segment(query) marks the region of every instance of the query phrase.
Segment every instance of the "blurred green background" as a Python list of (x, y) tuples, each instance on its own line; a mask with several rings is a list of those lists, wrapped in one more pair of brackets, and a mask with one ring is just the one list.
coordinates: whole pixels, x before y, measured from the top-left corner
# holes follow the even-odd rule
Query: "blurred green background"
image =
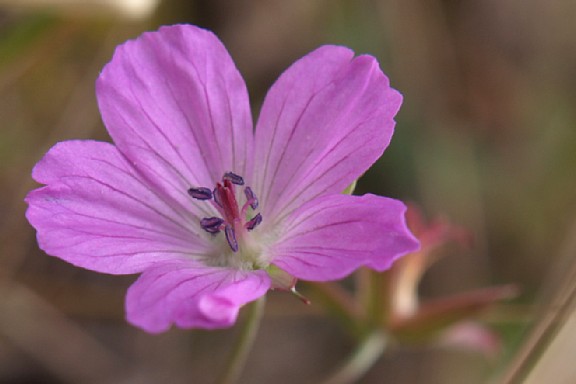
[[(155, 337), (128, 326), (123, 319), (123, 295), (134, 277), (106, 276), (78, 269), (38, 251), (34, 232), (24, 218), (24, 195), (36, 186), (29, 176), (32, 166), (56, 141), (87, 138), (108, 140), (96, 106), (93, 83), (117, 44), (163, 24), (192, 23), (213, 30), (224, 42), (247, 82), (255, 114), (271, 82), (292, 62), (322, 44), (342, 44), (377, 57), (393, 86), (405, 96), (392, 143), (382, 158), (359, 183), (358, 193), (371, 192), (418, 203), (429, 216), (442, 215), (473, 233), (474, 247), (470, 250), (458, 250), (434, 266), (423, 282), (422, 295), (429, 297), (500, 283), (517, 283), (523, 291), (518, 301), (501, 307), (487, 320), (503, 333), (504, 351), (491, 359), (477, 353), (445, 350), (437, 347), (402, 348), (386, 356), (361, 382), (366, 383), (481, 383), (502, 368), (522, 340), (527, 325), (536, 319), (534, 305), (555, 295), (556, 283), (574, 263), (576, 232), (576, 2), (566, 0), (262, 0), (163, 1), (147, 9), (121, 8), (122, 2), (55, 0), (52, 6), (36, 7), (31, 0), (0, 0), (0, 383), (210, 383), (216, 377), (236, 330), (204, 332), (174, 330)], [(306, 307), (287, 295), (272, 293), (258, 340), (244, 375), (243, 383), (315, 383), (338, 364), (353, 345), (336, 322), (315, 306)]]

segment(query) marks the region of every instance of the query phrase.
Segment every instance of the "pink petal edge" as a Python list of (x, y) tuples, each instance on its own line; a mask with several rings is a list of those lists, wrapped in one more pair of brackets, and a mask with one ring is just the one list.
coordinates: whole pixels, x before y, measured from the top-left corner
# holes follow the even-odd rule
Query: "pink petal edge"
[(347, 48), (335, 46), (323, 46), (297, 61), (282, 74), (267, 94), (255, 131), (255, 187), (262, 204), (264, 216), (272, 226), (286, 217), (304, 203), (326, 194), (339, 193), (362, 174), (380, 157), (390, 141), (395, 123), (393, 119), (400, 106), (402, 98), (400, 94), (389, 86), (389, 81), (380, 69), (375, 58), (365, 55), (354, 57), (354, 53)]
[(195, 328), (214, 329), (232, 326), (236, 320), (239, 310), (243, 305), (264, 295), (270, 287), (271, 281), (265, 271), (245, 271), (208, 267), (189, 261), (176, 261), (159, 264), (145, 271), (129, 289), (126, 298), (126, 306), (127, 320), (134, 325), (150, 333), (159, 333), (168, 330), (172, 324), (185, 329)]
[(112, 144), (93, 141), (68, 141), (56, 144), (38, 163), (33, 170), (33, 178), (48, 185), (32, 191), (25, 198), (29, 206), (25, 216), (36, 229), (39, 246), (48, 254), (56, 256), (77, 266), (101, 272), (115, 274), (126, 274), (140, 272), (150, 265), (163, 260), (193, 257), (204, 254), (210, 249), (209, 237), (198, 228), (196, 217), (177, 207), (172, 206), (148, 186)]
[(313, 281), (326, 281), (342, 278), (363, 264), (379, 271), (387, 269), (398, 257), (418, 249), (419, 243), (409, 231), (404, 220), (405, 205), (400, 201), (373, 195), (356, 196), (340, 195), (330, 195), (313, 200), (293, 213), (283, 225), (282, 234), (270, 251), (274, 264), (297, 278)]
[(119, 46), (116, 50), (112, 59), (104, 68), (96, 84), (97, 99), (104, 123), (119, 150), (160, 190), (184, 204), (189, 201), (185, 193), (190, 186), (213, 187), (225, 172), (232, 171), (247, 178), (251, 178), (253, 143), (253, 126), (247, 91), (244, 81), (224, 46), (212, 32), (190, 25), (163, 26), (156, 32), (148, 32)]

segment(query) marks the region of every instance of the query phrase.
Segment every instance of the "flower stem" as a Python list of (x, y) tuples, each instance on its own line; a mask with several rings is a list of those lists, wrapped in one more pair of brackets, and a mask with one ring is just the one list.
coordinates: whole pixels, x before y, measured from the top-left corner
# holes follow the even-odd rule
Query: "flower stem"
[(374, 364), (382, 355), (385, 349), (387, 341), (387, 337), (385, 333), (380, 330), (376, 330), (366, 336), (357, 347), (346, 362), (322, 384), (347, 384), (355, 382), (361, 378)]
[(217, 382), (219, 384), (231, 384), (236, 383), (240, 376), (245, 365), (249, 353), (254, 343), (262, 316), (264, 311), (265, 301), (265, 295), (246, 306), (246, 317), (243, 323), (238, 337), (231, 353), (225, 369)]

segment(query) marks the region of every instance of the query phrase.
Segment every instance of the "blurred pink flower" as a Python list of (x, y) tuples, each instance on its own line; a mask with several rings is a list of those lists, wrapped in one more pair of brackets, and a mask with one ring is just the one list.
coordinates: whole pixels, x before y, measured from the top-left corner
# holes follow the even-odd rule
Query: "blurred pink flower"
[(407, 343), (435, 341), (439, 345), (469, 349), (482, 352), (487, 356), (494, 356), (499, 352), (500, 338), (496, 333), (480, 323), (470, 321), (481, 313), (493, 307), (496, 303), (513, 298), (517, 295), (518, 291), (514, 285), (505, 285), (493, 286), (427, 300), (421, 303), (417, 288), (425, 272), (437, 261), (445, 255), (436, 251), (453, 242), (467, 248), (471, 246), (472, 240), (470, 234), (462, 228), (451, 224), (447, 219), (440, 217), (428, 223), (417, 206), (410, 205), (406, 214), (409, 227), (420, 241), (421, 247), (418, 251), (407, 255), (397, 262), (389, 272), (391, 277), (388, 291), (390, 307), (388, 315), (387, 325), (397, 339)]
[(118, 47), (111, 62), (103, 70), (96, 84), (97, 99), (104, 123), (115, 144), (92, 141), (69, 141), (56, 144), (33, 169), (34, 180), (46, 185), (29, 193), (26, 199), (29, 205), (27, 218), (37, 230), (38, 243), (45, 252), (81, 267), (109, 274), (143, 273), (126, 294), (127, 321), (149, 332), (165, 332), (172, 324), (184, 328), (223, 328), (233, 324), (242, 305), (263, 295), (274, 285), (272, 270), (279, 270), (301, 280), (324, 281), (342, 278), (363, 265), (380, 271), (388, 268), (397, 257), (416, 250), (419, 244), (406, 227), (404, 218), (405, 206), (399, 201), (373, 195), (353, 196), (339, 194), (375, 162), (389, 143), (402, 96), (392, 89), (373, 56), (355, 56), (347, 47), (323, 46), (293, 64), (274, 84), (265, 100), (254, 131), (245, 84), (223, 44), (210, 32), (190, 25), (176, 25), (147, 33)]
[(474, 352), (479, 352), (488, 358), (496, 358), (502, 351), (502, 341), (499, 335), (485, 326), (479, 323), (471, 321), (461, 321), (444, 330), (438, 337), (438, 344), (448, 348), (466, 350)]

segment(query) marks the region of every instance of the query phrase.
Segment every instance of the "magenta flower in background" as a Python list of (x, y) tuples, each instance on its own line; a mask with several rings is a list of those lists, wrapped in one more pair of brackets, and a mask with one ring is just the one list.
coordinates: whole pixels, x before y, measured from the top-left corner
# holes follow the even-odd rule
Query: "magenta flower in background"
[(363, 265), (380, 271), (388, 268), (395, 259), (418, 248), (418, 242), (407, 229), (404, 218), (405, 207), (400, 201), (372, 195), (352, 196), (340, 194), (379, 158), (391, 139), (395, 115), (401, 103), (401, 95), (392, 89), (373, 56), (357, 56), (345, 47), (323, 46), (293, 64), (276, 82), (267, 95), (254, 131), (245, 83), (223, 45), (211, 32), (189, 25), (177, 25), (147, 33), (118, 47), (111, 62), (104, 68), (95, 86), (102, 118), (115, 144), (93, 141), (69, 141), (56, 144), (33, 169), (34, 180), (46, 185), (29, 193), (27, 218), (36, 229), (39, 245), (47, 253), (84, 268), (109, 274), (142, 274), (126, 294), (127, 321), (150, 332), (163, 332), (173, 324), (183, 328), (221, 328), (233, 325), (241, 306), (260, 297), (276, 285), (269, 271), (279, 269), (298, 279), (324, 281), (342, 278)]

